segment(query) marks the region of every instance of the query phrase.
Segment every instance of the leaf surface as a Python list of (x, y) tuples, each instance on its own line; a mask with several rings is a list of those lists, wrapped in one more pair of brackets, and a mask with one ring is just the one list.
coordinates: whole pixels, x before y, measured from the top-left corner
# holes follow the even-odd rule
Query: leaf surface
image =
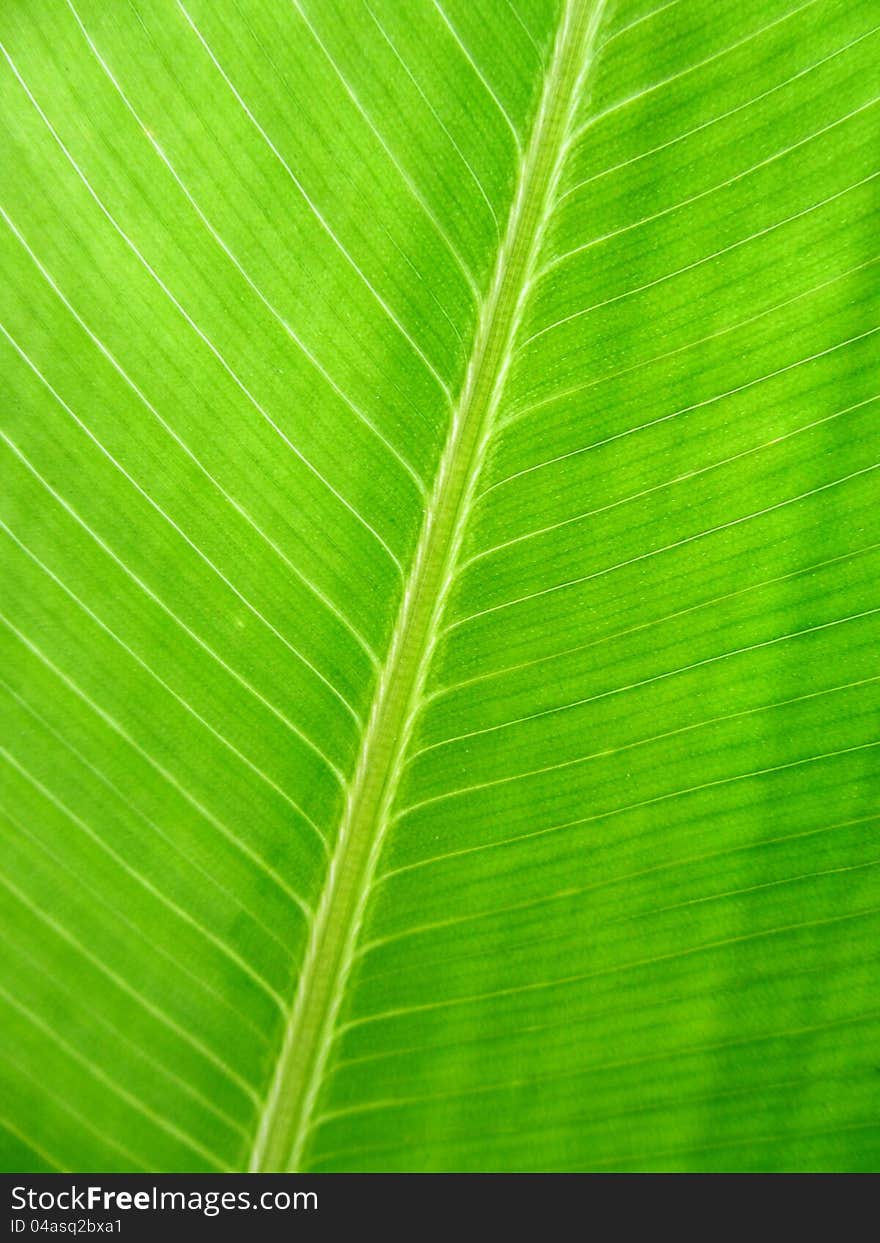
[(878, 566), (878, 12), (871, 0), (387, 0), (59, 1), (49, 11), (12, 0), (2, 10), (2, 525), (3, 1168), (95, 1170), (873, 1169), (878, 1163)]

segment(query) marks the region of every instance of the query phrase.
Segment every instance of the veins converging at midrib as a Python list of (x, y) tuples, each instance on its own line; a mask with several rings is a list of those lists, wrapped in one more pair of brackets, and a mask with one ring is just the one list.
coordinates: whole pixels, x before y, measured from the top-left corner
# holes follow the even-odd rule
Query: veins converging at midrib
[(376, 867), (429, 668), (449, 588), (460, 556), (465, 526), (510, 363), (515, 338), (534, 273), (542, 238), (553, 208), (575, 111), (589, 73), (606, 0), (566, 0), (529, 140), (521, 157), (510, 217), (481, 314), (467, 371), (430, 497), (385, 664), (375, 694), (321, 898), (312, 923), (308, 945), (272, 1079), (251, 1152), (250, 1169), (283, 1171), (301, 1168)]

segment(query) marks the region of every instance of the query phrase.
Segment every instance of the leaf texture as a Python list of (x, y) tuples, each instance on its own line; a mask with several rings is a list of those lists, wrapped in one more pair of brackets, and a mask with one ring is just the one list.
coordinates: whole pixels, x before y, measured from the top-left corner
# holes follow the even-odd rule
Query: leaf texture
[(872, 0), (222, 0), (59, 0), (47, 10), (9, 0), (2, 12), (2, 488), (3, 1168), (99, 1170), (871, 1169), (880, 1161), (878, 790), (878, 180), (880, 16)]

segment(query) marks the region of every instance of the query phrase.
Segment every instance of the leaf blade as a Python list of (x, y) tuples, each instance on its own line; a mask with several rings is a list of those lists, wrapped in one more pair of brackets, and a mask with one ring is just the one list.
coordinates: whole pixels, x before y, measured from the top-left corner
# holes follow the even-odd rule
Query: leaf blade
[(3, 18), (10, 158), (23, 174), (4, 187), (5, 566), (9, 583), (3, 808), (12, 864), (3, 891), (10, 945), (7, 1168), (26, 1160), (66, 1168), (245, 1168), (374, 1169), (870, 1168), (876, 1164), (876, 794), (876, 258), (869, 228), (876, 202), (875, 28), (868, 4), (603, 5), (396, 3), (212, 6), (151, 0), (125, 16), (71, 0), (52, 36), (17, 4)]

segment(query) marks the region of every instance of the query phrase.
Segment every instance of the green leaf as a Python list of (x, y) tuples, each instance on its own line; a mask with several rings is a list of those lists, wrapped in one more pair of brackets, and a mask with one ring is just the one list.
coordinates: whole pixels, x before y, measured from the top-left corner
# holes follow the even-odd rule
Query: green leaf
[(2, 106), (3, 664), (3, 1168), (288, 1170), (869, 1169), (880, 1163), (877, 582), (880, 566), (878, 467), (878, 9), (873, 0), (66, 0), (51, 6), (8, 0), (0, 17)]

